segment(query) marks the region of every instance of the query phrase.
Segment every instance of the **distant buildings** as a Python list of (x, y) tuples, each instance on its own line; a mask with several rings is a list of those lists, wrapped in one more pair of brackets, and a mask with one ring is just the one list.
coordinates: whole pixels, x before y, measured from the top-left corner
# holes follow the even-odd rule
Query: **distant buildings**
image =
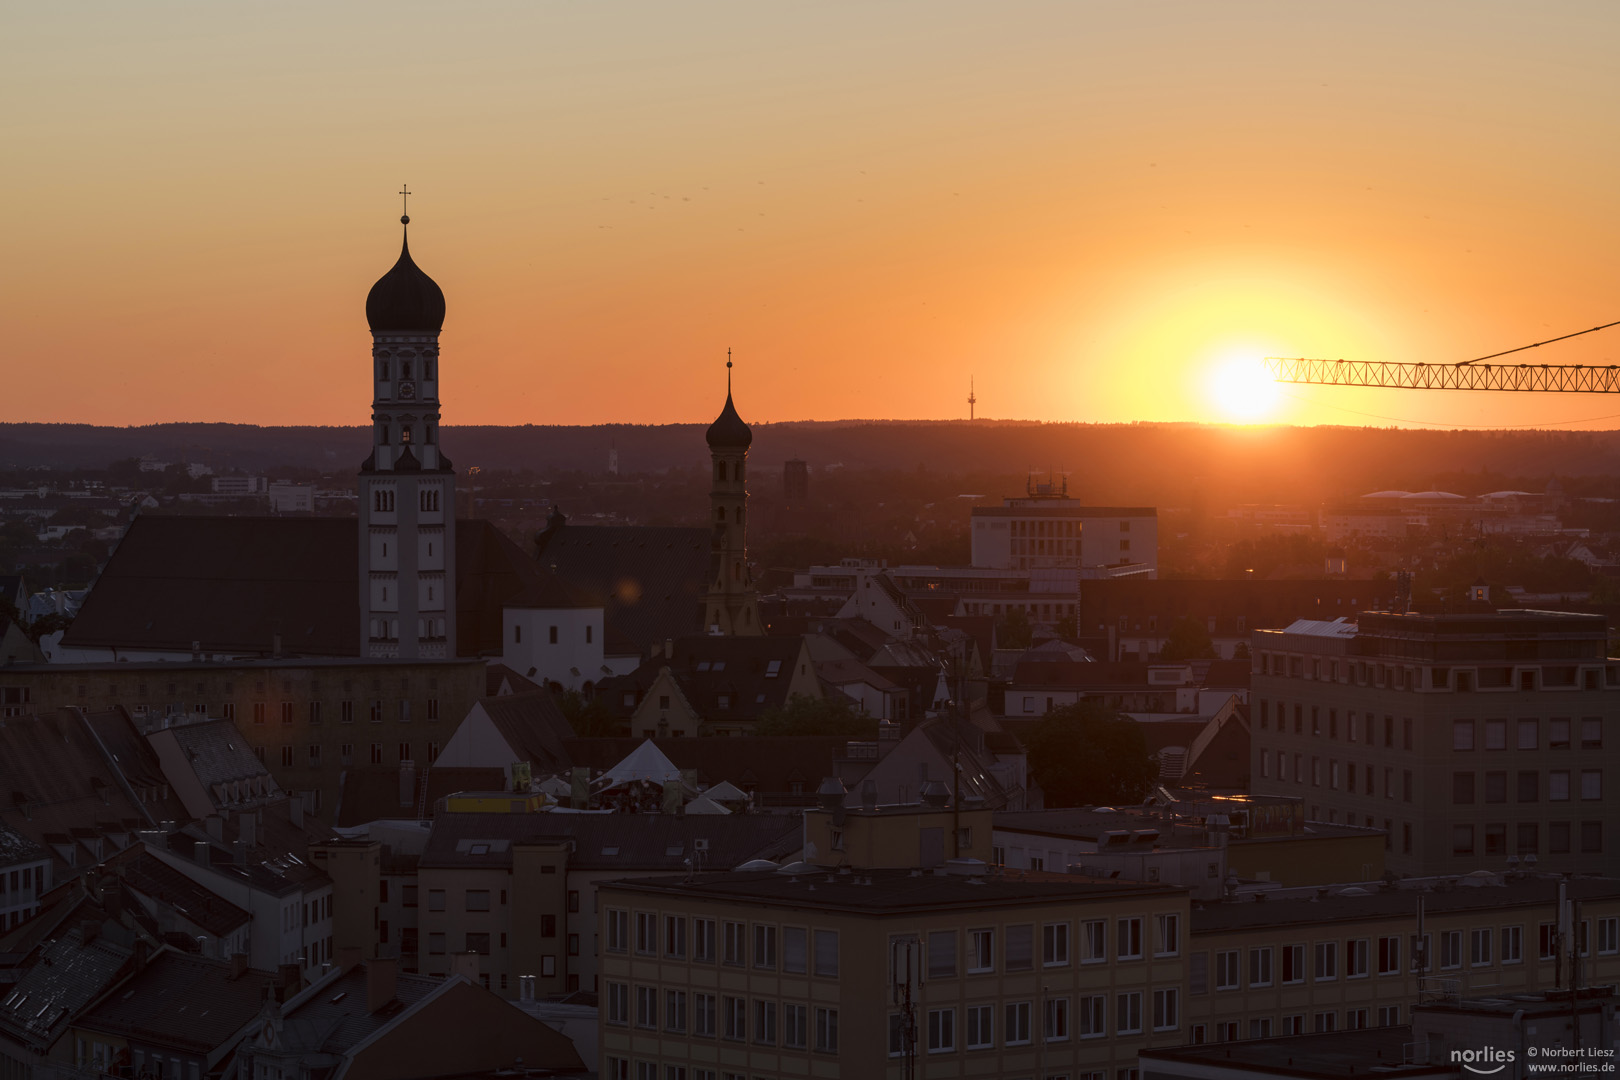
[(1005, 498), (1001, 507), (974, 507), (971, 513), (972, 566), (982, 568), (1032, 570), (1064, 569), (1084, 579), (1131, 576), (1156, 577), (1158, 570), (1158, 511), (1151, 507), (1092, 507), (1068, 496), (1066, 479), (1060, 488), (1031, 482), (1025, 496)]

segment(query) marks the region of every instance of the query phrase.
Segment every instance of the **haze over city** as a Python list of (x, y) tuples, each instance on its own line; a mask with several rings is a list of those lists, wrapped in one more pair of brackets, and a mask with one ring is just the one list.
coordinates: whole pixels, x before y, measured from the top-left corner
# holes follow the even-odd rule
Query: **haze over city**
[[(1612, 319), (1620, 149), (1604, 132), (1616, 93), (1614, 16), (1608, 4), (1210, 4), (558, 5), (289, 4), (251, 8), (163, 2), (131, 6), (28, 5), (8, 12), (1, 70), (8, 151), (0, 309), (8, 329), (8, 419), (124, 425), (184, 420), (343, 425), (363, 422), (365, 329), (357, 305), (398, 238), (399, 189), (411, 185), (412, 250), (451, 296), (445, 332), (447, 424), (671, 423), (711, 418), (727, 347), (736, 351), (739, 402), (750, 420), (964, 417), (972, 377), (980, 416), (1048, 421), (1611, 427), (1615, 411), (1596, 398), (1273, 387), (1252, 366), (1263, 355), (1451, 363)], [(1613, 331), (1537, 351), (1535, 362), (1612, 363)]]

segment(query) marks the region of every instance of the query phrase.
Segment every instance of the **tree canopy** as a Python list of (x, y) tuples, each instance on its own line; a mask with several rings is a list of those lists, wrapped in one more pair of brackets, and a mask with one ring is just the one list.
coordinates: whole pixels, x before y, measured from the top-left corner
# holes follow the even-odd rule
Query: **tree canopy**
[(1159, 660), (1167, 662), (1194, 659), (1211, 659), (1217, 657), (1210, 635), (1202, 624), (1186, 617), (1181, 617), (1176, 620), (1169, 630), (1165, 645), (1159, 654)]
[(1010, 606), (996, 625), (995, 642), (997, 648), (1010, 649), (1026, 649), (1031, 645), (1033, 637), (1033, 628), (1027, 614), (1021, 607)]
[(1058, 807), (1140, 802), (1148, 793), (1158, 772), (1139, 724), (1096, 699), (1054, 709), (1032, 728), (1024, 741), (1032, 773), (1043, 791), (1047, 807)]

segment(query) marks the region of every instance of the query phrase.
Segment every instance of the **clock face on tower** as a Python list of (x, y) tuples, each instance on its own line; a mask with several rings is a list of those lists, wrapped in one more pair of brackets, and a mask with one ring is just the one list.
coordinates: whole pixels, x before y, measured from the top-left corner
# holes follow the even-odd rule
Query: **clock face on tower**
[(414, 398), (415, 394), (415, 383), (409, 380), (399, 382), (398, 395), (401, 399), (409, 400)]

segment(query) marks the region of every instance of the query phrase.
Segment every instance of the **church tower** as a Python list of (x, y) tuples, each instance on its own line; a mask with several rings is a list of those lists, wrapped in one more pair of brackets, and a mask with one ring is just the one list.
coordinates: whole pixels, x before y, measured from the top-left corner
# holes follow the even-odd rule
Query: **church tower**
[(731, 361), (727, 360), (728, 397), (721, 413), (705, 433), (712, 457), (711, 520), (712, 531), (709, 587), (704, 600), (704, 626), (707, 633), (734, 636), (756, 636), (762, 634), (757, 597), (746, 560), (745, 519), (747, 497), (745, 465), (753, 434), (735, 410), (731, 395), (730, 377)]
[(455, 537), (454, 471), (439, 447), (439, 336), (446, 308), (443, 292), (410, 258), (407, 232), (398, 261), (370, 290), (365, 308), (373, 339), (373, 451), (361, 467), (359, 479), (360, 656), (370, 658), (440, 658), (456, 656)]

